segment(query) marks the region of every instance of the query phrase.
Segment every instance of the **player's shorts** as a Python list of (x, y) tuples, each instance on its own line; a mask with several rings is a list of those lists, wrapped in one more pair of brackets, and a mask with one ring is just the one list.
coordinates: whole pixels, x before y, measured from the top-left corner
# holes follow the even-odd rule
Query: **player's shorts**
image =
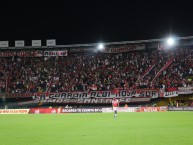
[(118, 107), (113, 107), (113, 111), (117, 111)]

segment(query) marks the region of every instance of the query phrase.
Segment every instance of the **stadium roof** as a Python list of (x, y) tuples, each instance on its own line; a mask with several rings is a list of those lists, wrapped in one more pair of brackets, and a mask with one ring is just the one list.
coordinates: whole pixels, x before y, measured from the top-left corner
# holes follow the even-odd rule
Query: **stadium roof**
[[(47, 46), (32, 46), (16, 47), (0, 47), (0, 50), (15, 49), (29, 49), (40, 48), (38, 49), (43, 48), (68, 48), (89, 47), (95, 47), (99, 45), (101, 43), (91, 43), (87, 44), (77, 44), (63, 45)], [(134, 44), (147, 43), (157, 43), (166, 41), (167, 38), (163, 38), (161, 39), (154, 39), (144, 40), (128, 41), (113, 42), (109, 42), (103, 43), (103, 45), (107, 46), (116, 45), (114, 46), (119, 45)], [(177, 42), (178, 41), (185, 40), (192, 40), (193, 38), (193, 36), (188, 36), (184, 37), (176, 37)], [(188, 45), (187, 43), (186, 45)], [(192, 45), (191, 43), (190, 45)]]

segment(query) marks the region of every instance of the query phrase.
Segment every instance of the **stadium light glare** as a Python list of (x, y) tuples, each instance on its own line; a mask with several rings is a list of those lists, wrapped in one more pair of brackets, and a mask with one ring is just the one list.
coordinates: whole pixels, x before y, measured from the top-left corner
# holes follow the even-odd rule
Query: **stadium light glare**
[(99, 51), (100, 50), (104, 49), (104, 46), (101, 42), (98, 46)]
[(171, 37), (167, 39), (167, 43), (169, 46), (173, 46), (175, 43), (175, 42), (174, 38)]

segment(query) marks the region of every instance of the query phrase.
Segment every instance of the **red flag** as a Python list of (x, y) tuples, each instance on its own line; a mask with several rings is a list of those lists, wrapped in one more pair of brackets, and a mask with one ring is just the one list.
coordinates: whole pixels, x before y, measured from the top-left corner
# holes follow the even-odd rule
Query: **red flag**
[(114, 90), (112, 92), (115, 94), (119, 94), (119, 92), (118, 88), (114, 88)]

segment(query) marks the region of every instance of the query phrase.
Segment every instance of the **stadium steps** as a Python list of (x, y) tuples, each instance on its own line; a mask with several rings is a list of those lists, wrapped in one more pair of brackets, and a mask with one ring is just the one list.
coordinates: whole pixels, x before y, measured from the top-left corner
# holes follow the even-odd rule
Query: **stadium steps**
[(51, 61), (47, 64), (50, 64), (50, 66), (53, 66), (54, 72), (52, 74), (51, 80), (49, 85), (46, 91), (46, 92), (50, 92), (52, 86), (54, 81), (55, 74), (57, 63), (59, 61), (55, 60), (49, 60)]
[(146, 71), (142, 74), (134, 84), (135, 84), (145, 77), (155, 66), (157, 62), (156, 60)]
[(164, 70), (166, 70), (174, 60), (174, 58), (172, 58), (167, 61), (167, 62), (160, 70), (155, 76), (152, 80), (152, 82), (158, 78)]
[(6, 92), (10, 91), (9, 90), (10, 85), (11, 81), (10, 79), (11, 75), (11, 72), (9, 72), (8, 77), (6, 79)]

